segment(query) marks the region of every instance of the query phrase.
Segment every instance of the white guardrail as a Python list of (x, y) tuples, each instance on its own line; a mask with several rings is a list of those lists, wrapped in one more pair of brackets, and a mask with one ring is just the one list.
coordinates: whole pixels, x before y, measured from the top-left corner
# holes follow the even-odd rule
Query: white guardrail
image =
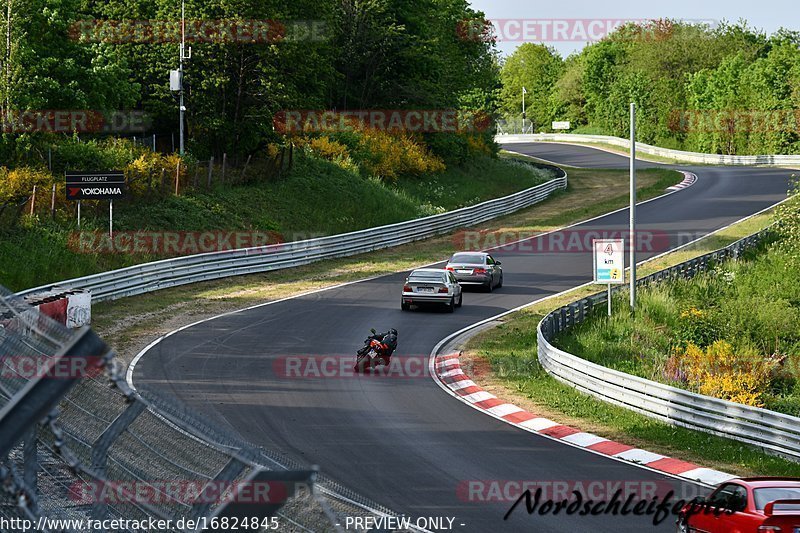
[[(744, 155), (709, 154), (668, 149), (636, 142), (637, 152), (672, 159), (683, 162), (716, 165), (732, 165), (755, 166), (765, 165), (786, 166), (800, 166), (800, 155)], [(571, 143), (602, 143), (628, 149), (631, 142), (627, 139), (610, 136), (574, 134), (529, 134), (521, 135), (507, 134), (505, 135), (496, 135), (495, 140), (499, 143), (518, 143), (548, 141)]]
[(554, 192), (567, 187), (567, 175), (561, 168), (547, 165), (537, 165), (558, 172), (558, 177), (537, 186), (503, 197), (444, 213), (394, 224), (313, 239), (255, 247), (193, 255), (147, 263), (64, 281), (23, 291), (19, 296), (50, 290), (56, 287), (68, 289), (82, 289), (91, 291), (93, 302), (108, 300), (145, 293), (179, 285), (300, 266), (324, 259), (349, 256), (408, 243), (476, 224), (526, 208), (547, 198)]
[[(747, 406), (702, 395), (607, 368), (557, 348), (550, 343), (557, 334), (583, 321), (595, 309), (606, 309), (606, 293), (602, 292), (560, 308), (545, 316), (538, 326), (538, 358), (543, 367), (558, 380), (579, 390), (605, 401), (672, 424), (699, 430), (755, 445), (765, 450), (796, 460), (800, 459), (800, 418), (760, 408)], [(766, 230), (733, 243), (727, 247), (653, 274), (638, 281), (637, 286), (679, 277), (690, 277), (709, 268), (716, 262), (729, 258), (736, 258), (744, 251), (754, 246), (766, 235)]]

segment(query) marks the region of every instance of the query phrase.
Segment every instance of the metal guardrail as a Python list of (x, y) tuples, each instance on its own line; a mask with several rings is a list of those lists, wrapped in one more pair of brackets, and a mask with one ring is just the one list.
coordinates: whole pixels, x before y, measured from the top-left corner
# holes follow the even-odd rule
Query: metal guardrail
[[(607, 295), (602, 292), (557, 309), (545, 316), (538, 325), (538, 358), (543, 367), (557, 379), (583, 392), (608, 402), (669, 423), (742, 441), (796, 460), (800, 458), (800, 418), (763, 409), (705, 396), (604, 367), (559, 349), (551, 344), (556, 335), (584, 321), (595, 308), (606, 309)], [(735, 259), (764, 240), (768, 233), (767, 229), (733, 243), (726, 247), (652, 274), (637, 281), (637, 286), (643, 286), (669, 279), (690, 278), (724, 260)], [(623, 289), (618, 286), (613, 293)]]
[[(717, 165), (735, 165), (756, 166), (763, 165), (800, 166), (800, 155), (746, 155), (708, 154), (668, 149), (637, 142), (637, 150), (641, 153), (694, 163)], [(517, 143), (547, 141), (555, 141), (579, 143), (603, 143), (627, 149), (631, 146), (629, 140), (612, 136), (573, 134), (532, 134), (520, 135), (496, 135), (495, 140), (499, 143)]]
[(349, 256), (408, 243), (476, 224), (526, 208), (547, 198), (554, 192), (567, 187), (567, 173), (558, 167), (537, 164), (532, 166), (557, 171), (557, 178), (520, 192), (449, 212), (412, 220), (348, 233), (294, 242), (194, 255), (152, 262), (60, 282), (23, 291), (20, 295), (50, 290), (54, 287), (79, 288), (91, 291), (93, 301), (109, 300), (196, 282), (294, 267), (325, 259)]

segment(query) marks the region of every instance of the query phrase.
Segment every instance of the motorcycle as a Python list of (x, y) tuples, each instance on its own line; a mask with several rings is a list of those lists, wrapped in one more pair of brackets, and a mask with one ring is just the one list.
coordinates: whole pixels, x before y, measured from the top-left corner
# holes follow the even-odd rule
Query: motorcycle
[[(382, 354), (382, 346), (380, 342), (374, 338), (368, 337), (364, 342), (365, 346), (357, 351), (356, 363), (353, 370), (357, 373), (363, 373), (377, 368), (385, 364), (385, 361)], [(376, 333), (374, 328), (370, 330), (374, 336)]]

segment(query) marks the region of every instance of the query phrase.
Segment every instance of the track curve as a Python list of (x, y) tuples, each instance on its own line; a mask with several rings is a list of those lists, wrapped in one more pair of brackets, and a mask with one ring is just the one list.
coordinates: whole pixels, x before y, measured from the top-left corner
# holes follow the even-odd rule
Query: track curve
[[(447, 335), (477, 321), (591, 280), (591, 259), (588, 252), (532, 253), (526, 249), (497, 252), (505, 272), (505, 286), (491, 294), (465, 292), (464, 306), (453, 314), (425, 311), (406, 313), (399, 310), (399, 288), (406, 273), (389, 275), (265, 305), (206, 321), (169, 336), (146, 351), (133, 372), (136, 386), (169, 393), (253, 443), (285, 452), (294, 459), (319, 465), (326, 475), (394, 510), (412, 516), (453, 516), (458, 531), (639, 531), (653, 528), (650, 517), (527, 515), (521, 507), (506, 522), (502, 519), (511, 504), (466, 501), (461, 490), (469, 480), (593, 481), (646, 481), (674, 487), (679, 495), (695, 493), (697, 488), (678, 480), (520, 430), (482, 414), (443, 393), (431, 379), (320, 378), (286, 379), (277, 371), (286, 355), (346, 356), (348, 362), (370, 328), (396, 327), (400, 333), (399, 358), (427, 357), (434, 345)], [(678, 166), (699, 176), (694, 186), (640, 205), (637, 210), (641, 230), (654, 230), (667, 248), (685, 243), (680, 233), (705, 234), (783, 200), (792, 171), (777, 169)], [(627, 168), (627, 157), (578, 146), (533, 143), (509, 145), (509, 149), (558, 163), (596, 168)], [(624, 230), (627, 226), (627, 209), (575, 226), (573, 230)], [(550, 249), (552, 236), (534, 238), (534, 250)], [(675, 528), (669, 519), (659, 529)]]

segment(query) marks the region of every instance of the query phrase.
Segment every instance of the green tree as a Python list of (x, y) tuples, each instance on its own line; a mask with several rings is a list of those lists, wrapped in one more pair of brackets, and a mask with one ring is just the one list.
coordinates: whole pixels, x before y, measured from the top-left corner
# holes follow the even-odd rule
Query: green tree
[(504, 61), (500, 75), (502, 86), (500, 97), (501, 112), (509, 117), (520, 117), (522, 108), (522, 88), (526, 89), (525, 101), (527, 117), (536, 129), (548, 128), (554, 117), (551, 101), (551, 95), (554, 86), (564, 70), (563, 62), (559, 54), (551, 47), (539, 44), (524, 43)]

